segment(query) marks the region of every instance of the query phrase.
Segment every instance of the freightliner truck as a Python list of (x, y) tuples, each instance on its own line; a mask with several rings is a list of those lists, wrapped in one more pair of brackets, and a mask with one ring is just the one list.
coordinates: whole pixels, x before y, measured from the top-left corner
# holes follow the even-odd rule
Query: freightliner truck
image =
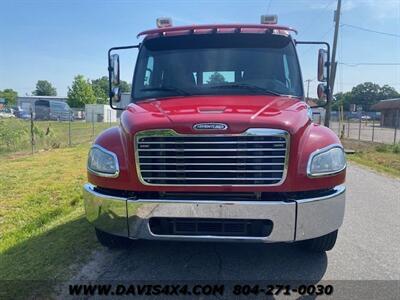
[[(318, 96), (327, 106), (332, 97), (329, 88), (329, 44), (323, 42), (297, 41), (292, 37), (296, 32), (293, 28), (277, 25), (276, 16), (262, 16), (260, 24), (236, 24), (173, 26), (169, 18), (157, 18), (157, 28), (139, 33), (141, 41), (138, 45), (111, 48), (108, 53), (110, 104), (114, 109), (122, 110), (119, 126), (107, 129), (96, 138), (90, 150), (87, 164), (88, 182), (84, 187), (84, 200), (87, 219), (93, 224), (100, 243), (108, 247), (121, 247), (138, 240), (224, 241), (273, 243), (282, 242), (301, 246), (311, 251), (323, 252), (333, 248), (344, 217), (346, 160), (344, 151), (339, 139), (330, 129), (312, 122), (312, 110), (305, 101), (302, 78), (296, 48), (303, 44), (321, 44), (318, 54)], [(120, 87), (120, 57), (115, 52), (127, 49), (138, 50), (129, 105), (122, 107)]]

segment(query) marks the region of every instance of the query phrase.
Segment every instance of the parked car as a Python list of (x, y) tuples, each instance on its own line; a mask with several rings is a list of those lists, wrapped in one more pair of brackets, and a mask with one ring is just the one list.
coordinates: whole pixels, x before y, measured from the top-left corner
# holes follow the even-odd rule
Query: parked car
[(30, 111), (22, 109), (21, 107), (16, 107), (15, 111), (14, 112), (15, 117), (22, 119), (29, 119), (31, 118), (31, 114)]
[(366, 115), (362, 115), (361, 118), (361, 120), (365, 120), (365, 121), (373, 119), (370, 117), (372, 116)]
[(7, 108), (2, 108), (0, 111), (0, 117), (5, 118), (13, 118), (15, 117), (13, 109)]

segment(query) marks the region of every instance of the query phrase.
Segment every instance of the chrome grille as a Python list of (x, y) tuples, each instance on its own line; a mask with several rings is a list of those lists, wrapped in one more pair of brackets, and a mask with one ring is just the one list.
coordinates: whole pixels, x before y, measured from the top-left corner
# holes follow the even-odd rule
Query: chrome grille
[(179, 134), (172, 130), (153, 130), (138, 132), (135, 137), (135, 150), (137, 169), (141, 183), (148, 185), (261, 185), (278, 185), (285, 179), (289, 145), (289, 136), (286, 131), (273, 129), (250, 129), (242, 134), (194, 135), (185, 135)]

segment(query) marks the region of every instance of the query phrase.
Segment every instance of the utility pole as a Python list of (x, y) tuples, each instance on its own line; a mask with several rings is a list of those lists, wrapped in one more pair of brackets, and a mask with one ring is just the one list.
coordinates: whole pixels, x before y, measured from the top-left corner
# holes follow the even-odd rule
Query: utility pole
[(314, 81), (310, 79), (308, 79), (304, 81), (308, 82), (307, 83), (307, 100), (309, 100), (309, 90), (310, 82)]
[(328, 100), (328, 104), (326, 108), (325, 124), (324, 125), (329, 128), (330, 121), (331, 109), (331, 104), (333, 97), (334, 84), (335, 80), (336, 70), (337, 65), (336, 58), (337, 43), (339, 30), (340, 21), (341, 9), (341, 0), (338, 0), (337, 4), (337, 8), (334, 15), (335, 28), (333, 45), (332, 50), (331, 66), (330, 73), (330, 82), (328, 83), (330, 88), (330, 94)]

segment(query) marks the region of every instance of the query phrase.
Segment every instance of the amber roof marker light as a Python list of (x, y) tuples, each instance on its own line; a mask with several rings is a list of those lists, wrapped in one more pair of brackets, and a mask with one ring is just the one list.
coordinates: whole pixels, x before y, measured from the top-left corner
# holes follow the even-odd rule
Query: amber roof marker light
[(277, 24), (278, 22), (278, 16), (276, 15), (261, 15), (261, 19), (260, 23), (263, 24)]
[(169, 17), (160, 17), (156, 19), (156, 22), (157, 28), (161, 28), (172, 27), (172, 19)]

